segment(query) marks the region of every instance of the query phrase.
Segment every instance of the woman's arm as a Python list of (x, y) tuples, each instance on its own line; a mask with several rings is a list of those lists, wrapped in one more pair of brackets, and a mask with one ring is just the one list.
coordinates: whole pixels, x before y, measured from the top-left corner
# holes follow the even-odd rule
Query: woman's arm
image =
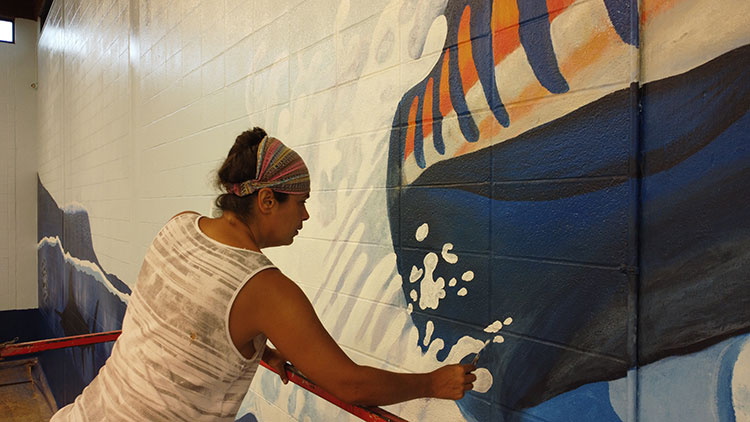
[(354, 363), (340, 348), (322, 325), (308, 299), (297, 285), (276, 269), (263, 271), (252, 278), (237, 296), (230, 314), (230, 331), (247, 342), (260, 332), (265, 333), (281, 354), (287, 358), (309, 379), (343, 400), (351, 403), (367, 405), (385, 405), (422, 397), (433, 397), (456, 400), (462, 398), (465, 392), (471, 388), (476, 376), (471, 373), (476, 367), (469, 365), (448, 365), (429, 373), (419, 374), (396, 373)]

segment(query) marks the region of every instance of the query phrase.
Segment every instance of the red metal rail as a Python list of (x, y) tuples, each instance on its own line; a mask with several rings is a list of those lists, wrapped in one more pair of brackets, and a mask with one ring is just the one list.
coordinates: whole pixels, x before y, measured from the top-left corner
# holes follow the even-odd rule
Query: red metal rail
[[(17, 356), (36, 353), (44, 351), (76, 346), (82, 346), (105, 342), (114, 341), (120, 336), (121, 330), (115, 331), (96, 333), (21, 343), (0, 344), (0, 360), (7, 357)], [(344, 402), (333, 395), (307, 379), (291, 365), (287, 365), (286, 370), (288, 379), (292, 382), (341, 408), (365, 421), (372, 422), (408, 422), (401, 418), (377, 407), (367, 407), (354, 405)], [(278, 373), (265, 362), (261, 360), (261, 365), (274, 373)]]
[(0, 359), (8, 357), (37, 353), (43, 351), (63, 348), (77, 346), (81, 346), (111, 341), (117, 340), (122, 331), (117, 331), (113, 331), (58, 338), (20, 343), (13, 343), (0, 346)]

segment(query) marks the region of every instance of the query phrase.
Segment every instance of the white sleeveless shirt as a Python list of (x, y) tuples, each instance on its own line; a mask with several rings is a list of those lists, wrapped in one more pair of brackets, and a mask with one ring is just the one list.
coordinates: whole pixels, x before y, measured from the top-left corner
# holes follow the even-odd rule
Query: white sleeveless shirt
[(252, 380), (265, 347), (266, 337), (260, 334), (253, 341), (256, 354), (250, 359), (244, 358), (231, 341), (228, 323), (230, 308), (240, 290), (248, 280), (260, 271), (274, 267), (262, 253), (224, 245), (208, 237), (199, 230), (199, 215), (190, 213), (177, 216), (167, 223), (157, 235), (147, 252), (124, 317), (122, 334), (115, 343), (112, 354), (98, 374), (73, 403), (63, 408), (51, 418), (51, 422), (74, 421), (213, 421), (233, 421)]

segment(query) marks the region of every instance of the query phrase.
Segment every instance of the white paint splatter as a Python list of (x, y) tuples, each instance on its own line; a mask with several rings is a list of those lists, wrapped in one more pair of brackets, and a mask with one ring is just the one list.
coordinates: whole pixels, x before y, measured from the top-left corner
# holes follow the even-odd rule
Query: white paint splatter
[(426, 329), (425, 336), (423, 342), (424, 346), (428, 346), (430, 342), (434, 329), (434, 325), (432, 321), (428, 321), (426, 325)]
[(447, 297), (444, 289), (445, 285), (445, 281), (441, 276), (434, 280), (433, 279), (433, 273), (436, 267), (438, 260), (436, 253), (430, 252), (425, 256), (424, 260), (425, 274), (420, 283), (420, 296), (419, 305), (422, 310), (428, 308), (437, 310), (440, 299)]
[(495, 333), (501, 330), (503, 325), (502, 321), (497, 320), (485, 328), (484, 327), (484, 332), (491, 333)]
[(507, 317), (503, 322), (504, 325), (511, 325), (513, 321), (514, 320), (510, 317)]
[(451, 278), (449, 281), (449, 286), (452, 287), (456, 286), (457, 282), (456, 278)]
[(418, 242), (422, 242), (427, 236), (429, 232), (429, 227), (427, 223), (423, 223), (417, 230), (415, 236), (415, 237)]
[(449, 252), (453, 249), (453, 244), (451, 243), (447, 243), (443, 245), (441, 255), (443, 259), (447, 262), (451, 264), (453, 264), (457, 263), (458, 259), (457, 255)]
[(413, 311), (413, 304), (409, 303), (407, 306), (407, 311), (410, 315)]
[(473, 391), (481, 393), (486, 393), (491, 387), (493, 383), (493, 378), (489, 370), (485, 368), (478, 368), (474, 373), (477, 377), (473, 384)]
[(410, 293), (410, 298), (411, 296), (412, 301), (417, 301), (418, 295), (417, 291), (414, 289), (412, 289)]
[(504, 341), (504, 337), (502, 335), (498, 335), (494, 337), (493, 340), (494, 343), (503, 343)]
[(458, 296), (466, 296), (468, 292), (466, 288), (461, 288), (457, 293)]
[(417, 266), (412, 266), (411, 272), (409, 278), (409, 282), (413, 283), (417, 281), (421, 278), (423, 274), (423, 270), (416, 267)]
[(474, 279), (474, 275), (473, 271), (467, 271), (462, 274), (461, 279), (466, 282), (468, 282)]

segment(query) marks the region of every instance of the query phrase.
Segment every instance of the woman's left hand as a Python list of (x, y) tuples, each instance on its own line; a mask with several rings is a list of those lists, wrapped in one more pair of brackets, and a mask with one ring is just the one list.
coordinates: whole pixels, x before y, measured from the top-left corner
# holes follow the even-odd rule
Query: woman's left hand
[(281, 379), (283, 384), (288, 384), (288, 377), (286, 371), (286, 367), (287, 359), (280, 353), (276, 350), (272, 348), (267, 346), (264, 353), (263, 358), (264, 361), (277, 372)]

